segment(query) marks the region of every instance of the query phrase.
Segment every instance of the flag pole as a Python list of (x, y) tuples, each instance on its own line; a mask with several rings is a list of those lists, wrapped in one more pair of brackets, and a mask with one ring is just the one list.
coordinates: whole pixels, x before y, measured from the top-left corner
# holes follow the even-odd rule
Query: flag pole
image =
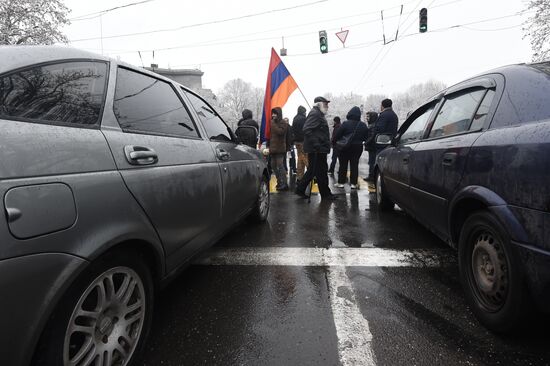
[(297, 88), (300, 92), (307, 104), (310, 110), (311, 108), (311, 107), (307, 99), (299, 86), (296, 83), (297, 87)]

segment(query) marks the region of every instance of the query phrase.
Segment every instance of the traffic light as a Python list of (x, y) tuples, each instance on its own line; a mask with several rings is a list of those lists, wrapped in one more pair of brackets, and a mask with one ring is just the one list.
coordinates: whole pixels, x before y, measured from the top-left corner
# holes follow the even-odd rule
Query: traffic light
[(319, 31), (319, 37), (320, 49), (321, 53), (327, 53), (328, 51), (328, 41), (327, 32), (323, 30), (324, 31)]
[(428, 23), (427, 25), (428, 19), (428, 12), (427, 8), (422, 8), (419, 13), (419, 29), (420, 33), (423, 33), (427, 32), (428, 28)]

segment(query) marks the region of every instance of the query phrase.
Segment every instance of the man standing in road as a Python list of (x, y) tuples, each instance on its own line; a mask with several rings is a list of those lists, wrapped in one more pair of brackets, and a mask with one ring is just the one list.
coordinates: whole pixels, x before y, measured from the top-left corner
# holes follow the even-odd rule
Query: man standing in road
[(330, 151), (331, 146), (329, 128), (325, 115), (328, 111), (328, 100), (319, 96), (314, 99), (315, 104), (307, 116), (303, 129), (304, 135), (304, 152), (308, 154), (308, 168), (303, 178), (297, 185), (295, 193), (303, 197), (307, 197), (305, 193), (307, 187), (314, 178), (316, 178), (322, 199), (333, 199), (334, 197), (330, 190), (328, 183), (328, 174), (327, 155)]
[[(384, 99), (381, 103), (381, 112), (378, 117), (372, 130), (372, 134), (366, 142), (365, 145), (369, 147), (372, 143), (371, 139), (375, 141), (377, 135), (381, 134), (385, 134), (390, 135), (392, 139), (397, 134), (398, 124), (398, 117), (392, 108), (392, 99)], [(387, 146), (385, 145), (381, 145), (375, 144), (376, 156)], [(374, 182), (374, 177), (370, 175), (365, 180), (370, 182)]]
[(238, 127), (235, 132), (237, 136), (242, 143), (251, 147), (256, 148), (258, 137), (259, 126), (257, 122), (253, 118), (252, 110), (247, 109), (242, 110), (242, 118), (238, 122)]
[(284, 167), (284, 159), (286, 159), (286, 155), (290, 145), (290, 137), (288, 119), (282, 119), (282, 110), (280, 107), (272, 108), (271, 133), (269, 149), (271, 160), (271, 165), (277, 177), (277, 184), (276, 189), (279, 191), (288, 190), (287, 178)]
[(335, 116), (333, 120), (334, 124), (333, 125), (332, 138), (331, 136), (332, 152), (331, 163), (328, 172), (329, 174), (333, 175), (338, 156), (338, 152), (336, 148), (336, 142), (335, 137), (338, 130), (341, 125), (341, 120), (339, 116)]
[(302, 106), (298, 106), (297, 115), (293, 118), (292, 129), (293, 138), (297, 153), (297, 181), (302, 180), (304, 175), (305, 169), (307, 166), (307, 156), (304, 152), (303, 146), (304, 144), (304, 135), (303, 130), (304, 124), (306, 120), (306, 108)]
[(378, 113), (374, 111), (370, 111), (366, 113), (366, 118), (368, 130), (368, 134), (369, 138), (365, 144), (365, 149), (368, 153), (368, 157), (369, 173), (367, 178), (364, 178), (365, 181), (369, 181), (374, 182), (374, 169), (376, 153), (376, 148), (374, 138), (373, 139), (375, 123), (378, 117)]

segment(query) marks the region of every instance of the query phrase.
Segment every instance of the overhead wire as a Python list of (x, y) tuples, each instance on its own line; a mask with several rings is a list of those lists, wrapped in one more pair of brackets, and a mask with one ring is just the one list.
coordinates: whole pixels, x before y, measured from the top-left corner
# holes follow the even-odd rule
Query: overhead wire
[(124, 8), (130, 7), (156, 1), (159, 1), (157, 0), (144, 0), (142, 1), (130, 3), (99, 11), (78, 16), (71, 18), (68, 19), (71, 21), (78, 21), (85, 20), (94, 19), (104, 14), (117, 10)]
[[(163, 51), (187, 48), (192, 48), (213, 46), (248, 43), (253, 42), (279, 39), (282, 37), (289, 39), (309, 35), (313, 33), (310, 31), (291, 34), (287, 34), (261, 38), (256, 38), (223, 42), (224, 41), (249, 36), (250, 33), (227, 37), (220, 38), (201, 42), (159, 48), (149, 49), (140, 49), (141, 52)], [(281, 28), (277, 28), (254, 33), (255, 35), (264, 33), (268, 33), (284, 29), (287, 30), (292, 28), (296, 28), (331, 21), (356, 17), (358, 15), (351, 15), (330, 20), (326, 20), (307, 23), (296, 26), (289, 26)], [(362, 25), (378, 22), (379, 18), (343, 26), (346, 28), (351, 28)], [(139, 50), (105, 50), (117, 55), (124, 54), (134, 53)], [(463, 1), (464, 0), (454, 0), (432, 7), (434, 8), (448, 5)], [(327, 29), (327, 31), (336, 31), (341, 30), (342, 26)], [(386, 16), (386, 19), (398, 17), (402, 17), (400, 13), (399, 15)], [(362, 13), (365, 14), (374, 14), (375, 12)], [(410, 16), (412, 13), (406, 13), (404, 14)], [(417, 0), (414, 0), (407, 3), (411, 3)], [(398, 7), (388, 8), (389, 9), (397, 8)], [(94, 49), (88, 48), (91, 50), (96, 50)]]
[[(502, 16), (484, 19), (467, 23), (454, 25), (453, 26), (430, 30), (430, 33), (446, 31), (457, 28), (462, 28), (474, 31), (495, 31), (509, 29), (521, 26), (521, 24), (517, 26), (494, 29), (478, 29), (467, 27), (470, 25), (478, 24), (514, 17), (528, 13), (529, 10), (522, 11)], [(182, 48), (205, 46), (212, 46), (236, 43), (242, 43), (267, 40), (275, 39), (279, 39), (280, 36), (239, 40), (232, 42), (220, 42), (216, 43), (212, 40), (200, 43), (172, 47), (158, 48), (149, 51), (168, 50)], [(241, 62), (266, 59), (266, 57), (254, 57), (252, 58), (214, 61), (190, 63), (182, 66)], [(383, 42), (383, 40), (378, 40), (349, 45), (345, 48), (334, 50), (330, 52), (333, 53), (337, 51), (358, 49), (372, 46)], [(464, 0), (455, 0), (444, 3), (429, 6), (431, 9), (459, 2)], [(291, 54), (285, 57), (297, 57), (317, 55), (318, 51), (313, 53)], [(373, 61), (368, 67), (372, 69), (385, 47), (382, 47)], [(303, 32), (284, 36), (286, 38), (301, 36), (310, 34), (312, 32)], [(140, 52), (139, 50), (127, 50), (120, 52), (111, 52), (115, 55), (119, 54)], [(416, 32), (409, 34), (404, 34), (398, 38), (402, 39), (421, 34)], [(415, 11), (407, 12), (407, 18), (400, 24), (405, 24), (406, 22)], [(346, 27), (350, 27), (370, 23), (374, 21), (370, 21), (357, 23)], [(390, 45), (390, 47), (377, 66), (378, 67), (394, 45)], [(362, 83), (369, 70), (368, 68), (355, 89)], [(236, 38), (241, 36), (233, 36), (220, 39), (220, 40)], [(405, 32), (415, 23), (413, 22), (403, 31)], [(270, 32), (274, 30), (256, 32), (254, 34)], [(148, 52), (145, 50), (141, 50), (141, 52)], [(334, 30), (339, 30), (339, 28), (334, 28)], [(373, 11), (371, 14), (378, 13)], [(345, 18), (355, 17), (350, 16)]]
[[(315, 5), (329, 1), (330, 0), (318, 0), (313, 2), (282, 8), (274, 9), (266, 11), (248, 14), (235, 17), (197, 23), (170, 28), (160, 29), (149, 31), (138, 32), (114, 35), (101, 37), (104, 39), (108, 39), (119, 38), (166, 32), (170, 32), (197, 27), (208, 25), (217, 24), (238, 20), (284, 11)], [(91, 37), (82, 39), (70, 40), (70, 42), (78, 42), (102, 39), (100, 37)]]
[[(384, 49), (382, 46), (374, 59), (369, 65), (366, 70), (361, 77), (353, 90), (357, 90), (364, 80), (370, 76), (369, 73), (372, 70), (374, 70), (374, 66), (382, 53)], [(410, 17), (410, 16), (420, 5), (422, 1), (423, 0), (419, 0), (418, 2), (413, 9), (405, 19), (402, 24), (405, 24)], [(382, 62), (383, 60), (394, 46), (394, 44), (392, 44), (388, 49), (386, 53), (382, 58)], [(384, 47), (386, 44), (384, 39), (384, 41)], [(398, 25), (398, 29), (400, 27), (399, 23)], [(406, 31), (409, 27), (405, 30), (406, 33)]]
[[(462, 28), (467, 29), (465, 25), (479, 24), (521, 15), (528, 12), (518, 12), (509, 15), (492, 18), (489, 18), (473, 22), (435, 29), (429, 31), (430, 33), (443, 32), (455, 29)], [(200, 64), (201, 65), (226, 63), (254, 61), (255, 60), (264, 60), (269, 59), (269, 56), (264, 56), (260, 57), (246, 58), (239, 59), (225, 60), (200, 62), (177, 65), (173, 67), (181, 67)], [(383, 39), (379, 39), (377, 40), (349, 45), (343, 48), (330, 51), (330, 53), (366, 48), (379, 44), (383, 45)], [(309, 52), (311, 53), (291, 54), (284, 56), (288, 58), (307, 56), (315, 56), (319, 54), (318, 52)], [(415, 32), (414, 33), (404, 34), (399, 38), (400, 40), (416, 36), (422, 35), (421, 33)], [(412, 23), (405, 29), (407, 30), (415, 23)], [(379, 52), (385, 50), (382, 46)], [(474, 30), (477, 31), (487, 31), (485, 30)], [(393, 48), (393, 45), (388, 46)], [(498, 29), (494, 29), (496, 32)]]
[[(512, 27), (506, 27), (497, 29), (487, 30), (468, 28), (469, 25), (479, 24), (499, 20), (506, 19), (512, 17), (520, 16), (527, 13), (531, 12), (531, 10), (525, 10), (515, 13), (497, 17), (485, 19), (463, 24), (459, 24), (447, 27), (431, 30), (429, 33), (442, 32), (454, 29), (461, 28), (468, 29), (472, 31), (494, 31), (505, 30), (520, 27), (521, 25), (516, 25)], [(382, 58), (376, 67), (373, 68), (370, 74), (365, 78), (366, 73), (353, 90), (357, 91), (360, 84), (363, 83), (363, 77), (365, 82), (370, 78), (376, 69), (380, 66), (384, 59), (394, 46), (396, 44), (392, 44)], [(410, 37), (419, 35), (423, 33), (413, 32), (415, 33), (407, 34), (403, 35), (400, 39), (404, 39)], [(426, 7), (429, 8), (434, 8), (437, 6), (432, 6), (436, 0), (432, 0), (432, 3)], [(405, 32), (413, 25), (416, 23), (412, 22), (405, 30)], [(373, 63), (377, 61), (374, 59)], [(382, 46), (382, 51), (384, 48)]]

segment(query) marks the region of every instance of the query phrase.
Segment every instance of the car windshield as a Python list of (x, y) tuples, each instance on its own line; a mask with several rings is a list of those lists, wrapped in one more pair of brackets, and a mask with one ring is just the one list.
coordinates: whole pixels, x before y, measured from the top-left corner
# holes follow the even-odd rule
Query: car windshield
[(548, 75), (550, 75), (550, 62), (545, 62), (543, 63), (531, 64), (532, 67), (547, 74)]

